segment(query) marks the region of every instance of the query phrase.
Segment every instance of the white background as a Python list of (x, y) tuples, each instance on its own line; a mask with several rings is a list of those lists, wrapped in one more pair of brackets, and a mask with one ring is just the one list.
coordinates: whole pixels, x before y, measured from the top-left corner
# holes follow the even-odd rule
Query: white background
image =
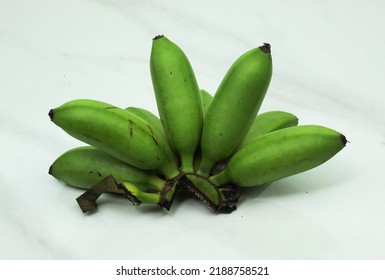
[[(329, 1), (325, 0), (297, 1), (197, 1), (49, 0), (24, 1), (18, 0), (0, 0), (0, 213), (0, 259), (383, 259), (385, 255), (385, 177), (384, 58), (385, 38), (383, 34), (385, 4), (380, 1)], [(230, 215), (215, 215), (194, 199), (177, 200), (170, 213), (148, 207), (134, 207), (125, 199), (106, 195), (101, 198), (99, 210), (91, 215), (83, 215), (74, 200), (82, 191), (64, 186), (47, 174), (49, 166), (62, 152), (83, 144), (72, 138), (50, 122), (47, 114), (50, 109), (75, 98), (90, 98), (105, 101), (121, 107), (138, 106), (157, 112), (149, 71), (149, 59), (152, 37), (163, 33), (184, 50), (193, 66), (200, 86), (213, 93), (233, 61), (246, 51), (268, 41), (272, 46), (274, 72), (272, 82), (261, 111), (282, 110), (297, 114), (301, 124), (318, 124), (330, 127), (344, 133), (350, 142), (345, 149), (327, 163), (311, 171), (278, 181), (267, 188), (247, 191), (239, 204), (238, 210)]]

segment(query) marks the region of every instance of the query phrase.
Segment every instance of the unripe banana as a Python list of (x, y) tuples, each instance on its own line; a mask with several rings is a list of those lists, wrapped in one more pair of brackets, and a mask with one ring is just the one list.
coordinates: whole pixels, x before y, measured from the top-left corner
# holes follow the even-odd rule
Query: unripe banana
[(200, 92), (202, 100), (203, 109), (204, 117), (207, 113), (207, 111), (212, 102), (213, 98), (206, 90), (201, 89)]
[(205, 117), (202, 133), (201, 141), (202, 159), (198, 173), (205, 176), (209, 174), (214, 164), (230, 156), (245, 137), (253, 122), (263, 100), (270, 82), (272, 71), (272, 62), (269, 43), (262, 46), (248, 51), (235, 61), (226, 74), (219, 87), (209, 108)]
[(344, 135), (336, 131), (325, 127), (313, 125), (300, 126), (281, 129), (264, 135), (258, 138), (254, 141), (246, 145), (231, 157), (225, 169), (220, 173), (208, 179), (215, 184), (219, 185), (231, 182), (246, 187), (261, 185), (311, 169), (325, 162), (331, 158), (345, 146), (347, 141)]
[[(54, 161), (54, 163), (50, 166), (49, 173), (50, 174), (57, 179), (71, 186), (84, 189), (89, 189), (111, 174), (117, 182), (117, 183), (128, 182), (141, 186), (142, 190), (145, 190), (149, 188), (159, 191), (164, 187), (165, 181), (158, 177), (154, 172), (142, 170), (132, 166), (117, 159), (102, 151), (90, 146), (85, 146), (72, 149), (64, 153)], [(119, 190), (117, 193), (121, 193)]]
[(57, 108), (50, 111), (49, 115), (52, 121), (72, 136), (105, 152), (112, 156), (140, 169), (151, 170), (155, 170), (163, 175), (168, 179), (173, 178), (179, 174), (179, 169), (177, 164), (177, 160), (173, 154), (168, 153), (161, 141), (161, 137), (155, 133), (155, 130), (140, 118), (129, 112), (106, 103), (94, 100), (79, 99), (68, 102)]
[(195, 152), (199, 144), (203, 121), (203, 115), (202, 102), (197, 82), (192, 68), (185, 54), (179, 47), (164, 36), (157, 36), (153, 40), (150, 62), (151, 75), (158, 108), (161, 121), (172, 147), (176, 151), (180, 158), (182, 171), (187, 172), (193, 172), (193, 160)]
[[(298, 125), (298, 118), (294, 115), (290, 113), (282, 111), (269, 111), (257, 115), (254, 120), (253, 123), (244, 139), (240, 145), (237, 149), (238, 150), (243, 146), (254, 140), (258, 137), (264, 134), (280, 129)], [(205, 90), (201, 89), (202, 102), (204, 111), (204, 115), (206, 115), (208, 109), (211, 104), (213, 97)]]
[(281, 129), (298, 125), (298, 118), (294, 115), (290, 113), (281, 111), (270, 111), (257, 115), (250, 129), (241, 144), (237, 147), (237, 151), (249, 143), (254, 141), (257, 138), (265, 134)]
[[(143, 119), (159, 136), (162, 140), (163, 145), (169, 154), (175, 154), (171, 147), (168, 139), (166, 135), (160, 119), (155, 115), (151, 112), (147, 110), (142, 108), (133, 107), (129, 107), (124, 110), (126, 110), (139, 117)], [(163, 201), (161, 205), (163, 208), (170, 209), (173, 200), (173, 196), (176, 190), (177, 184), (172, 184), (168, 187), (163, 189), (164, 193), (161, 199)]]

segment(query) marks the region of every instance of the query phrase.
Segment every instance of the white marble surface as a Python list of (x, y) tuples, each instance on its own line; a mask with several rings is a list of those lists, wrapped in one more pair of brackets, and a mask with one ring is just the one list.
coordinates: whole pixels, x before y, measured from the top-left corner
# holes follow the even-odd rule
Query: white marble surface
[[(22, 1), (18, 0), (0, 0), (0, 189), (0, 259), (385, 259), (385, 112), (384, 94), (385, 40), (383, 34), (385, 4), (380, 1), (334, 1), (322, 0), (300, 1), (197, 1), (51, 0)], [(351, 142), (344, 150), (326, 164), (311, 171), (276, 182), (268, 188), (250, 192), (241, 202), (237, 211), (230, 215), (214, 215), (195, 200), (178, 201), (169, 213), (131, 206), (126, 200), (105, 196), (101, 198), (99, 211), (92, 215), (82, 215), (74, 199), (82, 192), (62, 185), (47, 174), (49, 164), (64, 151), (81, 144), (52, 124), (47, 116), (48, 110), (74, 98), (91, 98), (106, 101), (119, 106), (141, 106), (156, 112), (149, 72), (149, 57), (152, 37), (163, 33), (181, 46), (190, 58), (201, 87), (213, 93), (231, 63), (242, 53), (264, 42), (272, 43), (274, 73), (270, 89), (260, 111), (283, 110), (297, 114), (302, 124), (321, 124), (343, 132)]]

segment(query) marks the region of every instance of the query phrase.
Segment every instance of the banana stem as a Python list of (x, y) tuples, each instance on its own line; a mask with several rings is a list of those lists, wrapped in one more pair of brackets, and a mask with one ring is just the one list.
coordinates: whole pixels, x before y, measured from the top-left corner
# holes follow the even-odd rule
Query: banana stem
[(214, 185), (209, 181), (205, 178), (201, 176), (193, 174), (192, 175), (186, 174), (186, 178), (193, 184), (195, 189), (196, 189), (203, 195), (211, 202), (217, 206), (219, 206), (221, 201), (221, 199), (218, 191), (215, 185)]
[(232, 204), (237, 200), (238, 196), (239, 196), (237, 188), (228, 187), (224, 188), (219, 188), (208, 179), (207, 178), (194, 173), (186, 174), (182, 179), (182, 181), (190, 192), (191, 192), (197, 197), (211, 210), (215, 212), (222, 213), (230, 213), (236, 209), (236, 206)]
[(158, 193), (150, 193), (142, 191), (142, 190), (135, 185), (127, 182), (123, 182), (122, 185), (125, 190), (126, 197), (135, 205), (146, 204), (158, 204), (160, 201), (160, 194)]
[(231, 180), (228, 175), (226, 171), (228, 170), (224, 169), (223, 171), (219, 173), (208, 178), (208, 180), (209, 180), (216, 185), (219, 186), (223, 185), (227, 183), (230, 183)]
[(181, 158), (181, 168), (182, 172), (186, 173), (190, 173), (194, 172), (194, 168), (193, 164), (194, 160), (194, 155), (192, 154), (186, 154), (188, 155), (183, 155)]
[(166, 178), (166, 179), (170, 180), (175, 178), (179, 176), (180, 174), (179, 168), (178, 168), (175, 166), (170, 162), (166, 161), (162, 167), (160, 171)]
[(212, 168), (214, 164), (214, 162), (206, 157), (203, 156), (198, 169), (197, 172), (200, 176), (204, 177), (208, 177), (210, 174)]
[(168, 210), (170, 210), (171, 207), (178, 187), (178, 184), (181, 179), (184, 175), (184, 173), (180, 173), (172, 179), (166, 181), (162, 188), (159, 192), (160, 195), (159, 206)]
[(162, 190), (162, 189), (166, 183), (166, 181), (165, 181), (154, 174), (154, 176), (151, 176), (149, 179), (148, 184), (154, 188), (154, 189), (158, 191)]

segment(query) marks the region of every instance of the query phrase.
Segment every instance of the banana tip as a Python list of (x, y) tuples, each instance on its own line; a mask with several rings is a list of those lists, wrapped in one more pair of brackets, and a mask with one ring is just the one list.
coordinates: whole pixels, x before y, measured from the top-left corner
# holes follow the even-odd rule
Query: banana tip
[(263, 45), (259, 47), (264, 53), (271, 53), (271, 45), (268, 43), (263, 43)]
[(52, 164), (49, 168), (48, 173), (50, 175), (52, 175)]
[(50, 118), (52, 122), (54, 115), (54, 111), (55, 110), (51, 109), (48, 114), (48, 115)]
[(340, 138), (343, 145), (343, 146), (347, 146), (345, 145), (349, 142), (346, 137), (342, 134), (340, 134)]
[(163, 35), (158, 35), (154, 37), (153, 40), (157, 40), (165, 36)]

